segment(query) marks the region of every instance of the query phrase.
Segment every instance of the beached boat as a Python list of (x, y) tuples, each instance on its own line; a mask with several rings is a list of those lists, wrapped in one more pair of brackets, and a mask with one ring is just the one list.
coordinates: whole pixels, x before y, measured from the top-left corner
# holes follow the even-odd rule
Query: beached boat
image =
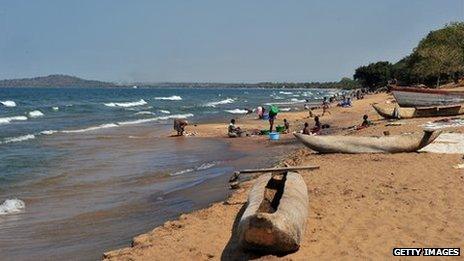
[(274, 175), (270, 173), (262, 175), (256, 180), (254, 185), (249, 194), (247, 206), (240, 220), (238, 227), (238, 236), (241, 247), (248, 249), (274, 253), (295, 251), (299, 249), (301, 239), (303, 235), (308, 215), (308, 198), (307, 187), (302, 177), (298, 174), (294, 172), (286, 172), (288, 173)]
[(464, 92), (460, 91), (452, 91), (432, 89), (419, 88), (407, 87), (397, 87), (395, 86), (390, 88), (399, 106), (404, 107), (421, 107), (444, 106), (462, 104), (464, 103)]
[(430, 107), (414, 108), (395, 107), (391, 107), (380, 106), (377, 104), (373, 104), (372, 106), (379, 115), (387, 119), (402, 119), (424, 117), (451, 116), (454, 116), (464, 114), (464, 105), (439, 106)]
[(323, 136), (315, 135), (305, 135), (297, 133), (294, 134), (297, 139), (310, 149), (322, 153), (391, 153), (414, 152), (424, 147), (435, 140), (440, 133), (426, 130), (423, 134), (408, 134), (377, 137), (342, 136), (332, 135)]

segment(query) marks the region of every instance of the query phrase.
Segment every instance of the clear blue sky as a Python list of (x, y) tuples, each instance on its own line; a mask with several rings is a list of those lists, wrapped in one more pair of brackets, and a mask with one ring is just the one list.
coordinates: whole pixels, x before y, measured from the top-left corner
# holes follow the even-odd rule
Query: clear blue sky
[(208, 1), (98, 0), (0, 0), (0, 79), (45, 75), (58, 73), (75, 75), (86, 78), (113, 81), (210, 81), (233, 82), (282, 81), (333, 81), (345, 76), (351, 77), (357, 66), (380, 60), (396, 61), (411, 52), (421, 38), (431, 30), (436, 29), (451, 21), (464, 21), (464, 0), (414, 0), (292, 1), (214, 0)]

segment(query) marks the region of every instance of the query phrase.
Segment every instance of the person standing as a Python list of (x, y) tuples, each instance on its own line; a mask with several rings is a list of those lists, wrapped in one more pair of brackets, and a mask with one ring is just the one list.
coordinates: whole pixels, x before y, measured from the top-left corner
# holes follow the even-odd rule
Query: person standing
[(274, 121), (278, 113), (278, 108), (276, 106), (272, 105), (271, 104), (269, 111), (269, 118), (270, 130), (269, 128), (270, 133), (272, 132), (274, 124)]
[(322, 104), (322, 107), (323, 111), (321, 116), (325, 116), (323, 115), (327, 112), (329, 114), (331, 114), (328, 109), (329, 109), (329, 103), (327, 99), (327, 97), (324, 97)]

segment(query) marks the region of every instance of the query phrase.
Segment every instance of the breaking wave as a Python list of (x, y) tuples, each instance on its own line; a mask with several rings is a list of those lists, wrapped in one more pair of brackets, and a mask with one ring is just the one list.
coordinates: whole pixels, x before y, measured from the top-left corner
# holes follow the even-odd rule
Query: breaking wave
[(206, 103), (204, 106), (209, 107), (216, 107), (217, 105), (228, 104), (235, 102), (233, 101), (235, 100), (231, 98), (227, 98), (227, 99), (219, 101), (211, 102)]
[(166, 114), (170, 114), (171, 112), (167, 110), (160, 110), (160, 112)]
[(278, 92), (281, 94), (289, 95), (293, 94), (293, 92), (281, 91)]
[(24, 135), (15, 137), (10, 137), (4, 138), (4, 140), (0, 143), (2, 144), (6, 144), (11, 143), (24, 141), (34, 139), (35, 137), (35, 135), (30, 134), (26, 134), (28, 135)]
[(15, 102), (10, 100), (5, 100), (7, 101), (0, 101), (0, 103), (4, 105), (6, 107), (16, 107), (16, 103)]
[(140, 101), (132, 102), (118, 102), (104, 103), (105, 106), (112, 107), (124, 107), (124, 108), (128, 107), (132, 107), (145, 105), (148, 103), (143, 99), (138, 100)]
[(156, 121), (165, 120), (171, 119), (178, 118), (184, 119), (189, 117), (193, 117), (195, 115), (188, 113), (190, 114), (179, 114), (166, 116), (162, 116), (151, 118), (134, 120), (130, 121), (118, 122), (118, 125), (130, 125), (139, 124), (143, 123)]
[(94, 126), (82, 129), (70, 130), (64, 130), (60, 132), (67, 133), (79, 133), (91, 131), (100, 129), (104, 129), (109, 128), (118, 127), (118, 125), (113, 123), (108, 123), (110, 124), (104, 124), (96, 126)]
[(44, 115), (41, 111), (37, 110), (33, 110), (35, 111), (30, 111), (28, 114), (29, 117), (34, 118), (45, 116)]
[(4, 215), (22, 212), (25, 208), (25, 202), (19, 199), (15, 198), (13, 199), (6, 199), (0, 206), (0, 215)]
[(11, 116), (13, 117), (8, 117), (0, 118), (0, 124), (7, 124), (13, 121), (23, 121), (27, 120), (27, 117), (25, 116)]
[(155, 113), (148, 111), (140, 111), (134, 114), (138, 115), (155, 115)]
[(243, 109), (235, 109), (231, 110), (224, 110), (227, 112), (233, 114), (244, 114), (248, 113), (248, 111)]
[(177, 101), (182, 100), (182, 97), (181, 96), (173, 95), (174, 96), (164, 97), (155, 97), (155, 100), (166, 100)]

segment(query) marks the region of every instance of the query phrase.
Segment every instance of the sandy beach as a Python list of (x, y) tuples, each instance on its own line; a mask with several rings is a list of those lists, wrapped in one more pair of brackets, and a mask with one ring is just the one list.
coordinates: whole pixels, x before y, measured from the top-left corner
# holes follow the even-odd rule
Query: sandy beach
[[(333, 154), (323, 155), (315, 153), (301, 145), (296, 149), (291, 149), (280, 165), (318, 165), (320, 169), (312, 171), (300, 171), (308, 187), (309, 197), (309, 218), (300, 248), (297, 252), (283, 256), (266, 256), (244, 251), (237, 246), (236, 225), (246, 206), (247, 194), (254, 180), (245, 182), (226, 201), (214, 203), (210, 207), (181, 215), (177, 220), (169, 221), (147, 233), (135, 237), (131, 247), (104, 253), (103, 258), (107, 260), (205, 260), (275, 259), (295, 260), (320, 259), (324, 260), (343, 259), (370, 259), (374, 260), (391, 258), (393, 247), (462, 247), (464, 243), (464, 196), (463, 192), (464, 170), (453, 168), (464, 161), (461, 154), (408, 153), (390, 154)], [(378, 116), (370, 105), (374, 103), (390, 103), (393, 99), (390, 94), (382, 93), (367, 96), (361, 100), (354, 101), (351, 108), (332, 107), (329, 115), (322, 116), (321, 121), (331, 125), (330, 131), (337, 134), (367, 136), (374, 135), (381, 136), (384, 131), (396, 134), (421, 131), (421, 125), (444, 117), (401, 120), (393, 125)], [(210, 123), (189, 127), (188, 132), (197, 133), (192, 139), (199, 137), (226, 137), (226, 123)], [(314, 121), (308, 118), (308, 111), (279, 113), (277, 124), (281, 124), (284, 117), (290, 121), (292, 131), (299, 131), (306, 120), (312, 127)], [(238, 119), (238, 125), (246, 130), (268, 128), (268, 122), (253, 119), (254, 115)], [(264, 136), (227, 139), (235, 146), (245, 148), (256, 142), (269, 142)], [(356, 131), (349, 127), (361, 124), (364, 113), (375, 122), (374, 126)], [(444, 131), (464, 133), (464, 127), (446, 128)], [(295, 142), (293, 135), (287, 134), (279, 142)], [(314, 114), (320, 114), (321, 110), (316, 110)]]

